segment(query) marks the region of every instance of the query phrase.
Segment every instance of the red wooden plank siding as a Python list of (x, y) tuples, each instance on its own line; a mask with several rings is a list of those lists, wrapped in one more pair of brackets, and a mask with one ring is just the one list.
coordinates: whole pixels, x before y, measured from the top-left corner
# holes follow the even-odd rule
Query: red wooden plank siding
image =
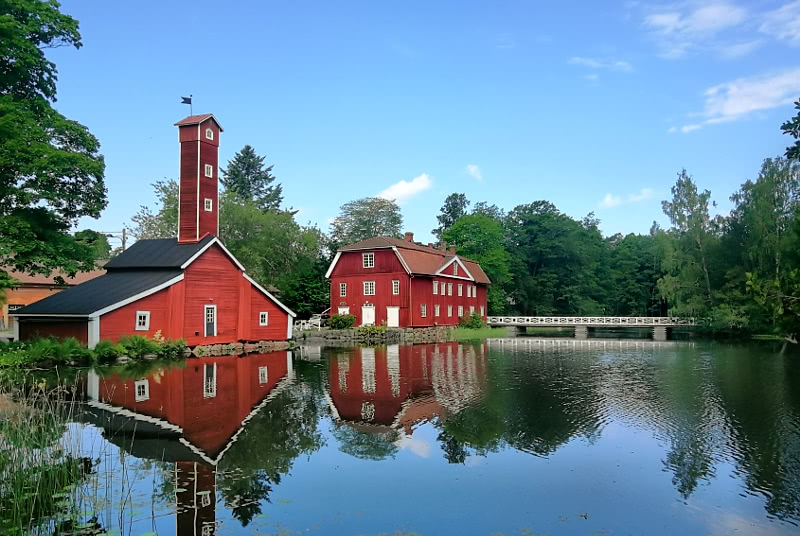
[[(218, 195), (218, 154), (217, 147), (205, 141), (204, 135), (205, 125), (201, 130), (200, 157), (200, 216), (199, 237), (202, 238), (205, 234), (218, 235), (217, 223)], [(214, 170), (211, 178), (205, 176), (205, 164), (210, 164)], [(212, 211), (206, 211), (204, 207), (204, 203), (205, 199), (212, 199)]]
[[(171, 308), (169, 289), (164, 289), (153, 294), (110, 312), (102, 315), (100, 322), (100, 338), (117, 342), (121, 336), (134, 334), (152, 338), (155, 333), (160, 330), (163, 337), (172, 337), (168, 332), (170, 324), (169, 320)], [(150, 317), (149, 330), (136, 331), (136, 311), (150, 311)]]
[[(288, 320), (288, 315), (258, 289), (252, 288), (250, 294), (250, 304), (248, 322), (250, 326), (248, 340), (256, 341), (261, 340), (283, 340), (287, 338)], [(259, 312), (268, 312), (268, 326), (259, 326)]]
[[(197, 185), (197, 166), (198, 142), (186, 142), (181, 144), (180, 151), (180, 206), (179, 241), (192, 241), (196, 240), (198, 190)], [(183, 127), (180, 132), (193, 129), (191, 127)]]
[(88, 343), (88, 324), (86, 320), (73, 320), (65, 321), (57, 319), (40, 320), (26, 319), (19, 323), (19, 330), (20, 340), (26, 341), (42, 337), (53, 337), (60, 339), (71, 337), (75, 338), (84, 345)]

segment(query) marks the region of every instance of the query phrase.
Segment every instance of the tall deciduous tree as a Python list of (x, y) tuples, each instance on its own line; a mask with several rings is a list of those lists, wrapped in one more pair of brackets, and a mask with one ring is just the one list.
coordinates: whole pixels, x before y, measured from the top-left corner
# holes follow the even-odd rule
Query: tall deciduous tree
[[(10, 0), (0, 3), (0, 178), (0, 263), (28, 273), (48, 274), (56, 268), (69, 274), (91, 269), (94, 261), (92, 248), (75, 240), (68, 231), (83, 216), (98, 217), (106, 204), (103, 157), (99, 153), (99, 142), (86, 127), (65, 117), (53, 109), (52, 104), (56, 99), (57, 67), (45, 57), (45, 49), (63, 46), (81, 47), (77, 20), (60, 12), (58, 3), (33, 0)], [(0, 285), (6, 285), (9, 279), (4, 273), (0, 275)]]
[(260, 210), (279, 210), (283, 198), (281, 184), (274, 184), (275, 178), (272, 174), (273, 165), (265, 166), (265, 157), (258, 155), (253, 147), (246, 144), (234, 157), (222, 171), (221, 182), (227, 191), (232, 193), (241, 200), (254, 203)]
[(510, 272), (509, 267), (510, 257), (504, 246), (503, 228), (500, 222), (482, 214), (470, 214), (459, 219), (442, 234), (442, 238), (449, 243), (455, 244), (459, 254), (478, 262), (493, 284), (489, 287), (488, 302), (489, 314), (501, 314), (505, 311), (506, 301), (504, 287), (510, 280)]
[(799, 112), (791, 119), (783, 124), (781, 128), (784, 134), (788, 134), (795, 139), (794, 144), (788, 147), (785, 155), (788, 159), (793, 160), (800, 161), (800, 99), (795, 103), (795, 107)]
[(342, 246), (376, 236), (393, 237), (400, 237), (402, 232), (403, 218), (399, 207), (395, 201), (376, 197), (370, 197), (348, 202), (341, 206), (340, 213), (333, 221), (331, 225), (331, 246), (333, 251)]
[[(659, 287), (664, 295), (674, 307), (673, 313), (690, 314), (699, 314), (710, 309), (714, 303), (709, 266), (709, 250), (714, 239), (713, 222), (709, 214), (710, 191), (699, 192), (692, 178), (684, 169), (679, 174), (675, 185), (671, 188), (672, 199), (661, 202), (663, 211), (669, 218), (672, 224), (671, 231), (677, 239), (665, 260), (668, 273), (659, 282)], [(703, 292), (697, 292), (698, 288)]]
[(96, 259), (109, 259), (111, 251), (111, 246), (109, 242), (108, 237), (104, 234), (94, 230), (86, 229), (75, 233), (74, 237), (79, 242), (88, 245), (92, 248)]
[(179, 184), (173, 179), (165, 179), (151, 184), (156, 195), (158, 207), (157, 212), (146, 206), (141, 206), (139, 210), (132, 218), (134, 226), (130, 230), (132, 235), (138, 240), (177, 237), (179, 212), (178, 208), (179, 190)]
[(461, 193), (453, 193), (446, 198), (437, 218), (439, 226), (431, 231), (439, 240), (442, 234), (460, 218), (467, 214), (467, 209), (470, 203), (465, 194)]

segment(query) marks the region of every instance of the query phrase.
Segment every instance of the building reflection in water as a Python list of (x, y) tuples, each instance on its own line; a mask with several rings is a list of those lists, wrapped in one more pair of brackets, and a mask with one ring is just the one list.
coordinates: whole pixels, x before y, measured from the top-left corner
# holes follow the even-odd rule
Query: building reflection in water
[(103, 377), (93, 372), (88, 374), (87, 389), (88, 401), (87, 420), (102, 428), (107, 439), (135, 457), (167, 462), (174, 465), (177, 512), (177, 535), (210, 536), (216, 533), (216, 496), (217, 466), (234, 443), (249, 419), (294, 381), (291, 352), (274, 352), (266, 354), (251, 354), (241, 358), (226, 357), (205, 357), (187, 360), (184, 368), (160, 369), (146, 378), (126, 379), (116, 374)]
[[(415, 425), (438, 418), (442, 422), (481, 398), (486, 380), (487, 368), (485, 343), (470, 345), (449, 342), (445, 343), (406, 345), (392, 345), (374, 348), (347, 348), (331, 354), (328, 361), (329, 385), (325, 394), (332, 417), (339, 427), (346, 426), (364, 434), (378, 435), (397, 446), (412, 436)], [(382, 457), (373, 450), (371, 455), (356, 448), (349, 452), (345, 446), (344, 451), (357, 456), (376, 459)], [(348, 432), (340, 429), (336, 439), (347, 443)], [(383, 454), (392, 454), (395, 450), (390, 447)]]

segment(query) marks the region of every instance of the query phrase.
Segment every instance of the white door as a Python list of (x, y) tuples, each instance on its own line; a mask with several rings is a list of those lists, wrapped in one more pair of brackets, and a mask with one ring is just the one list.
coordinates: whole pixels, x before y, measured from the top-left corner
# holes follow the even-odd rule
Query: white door
[(362, 306), (362, 325), (366, 326), (367, 325), (375, 325), (375, 310), (374, 306)]
[(349, 315), (350, 313), (350, 311), (349, 306), (339, 306), (338, 309), (338, 314), (341, 315)]
[(399, 327), (399, 306), (387, 306), (387, 327)]

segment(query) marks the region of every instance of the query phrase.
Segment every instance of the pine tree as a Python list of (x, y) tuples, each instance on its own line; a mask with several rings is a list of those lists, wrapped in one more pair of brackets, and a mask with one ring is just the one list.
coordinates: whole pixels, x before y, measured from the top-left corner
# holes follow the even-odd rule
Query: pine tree
[(274, 184), (275, 178), (272, 174), (273, 165), (265, 167), (264, 161), (266, 157), (258, 155), (253, 147), (246, 144), (228, 163), (227, 168), (222, 170), (221, 182), (225, 188), (241, 200), (252, 202), (262, 211), (279, 210), (283, 200), (281, 184)]

